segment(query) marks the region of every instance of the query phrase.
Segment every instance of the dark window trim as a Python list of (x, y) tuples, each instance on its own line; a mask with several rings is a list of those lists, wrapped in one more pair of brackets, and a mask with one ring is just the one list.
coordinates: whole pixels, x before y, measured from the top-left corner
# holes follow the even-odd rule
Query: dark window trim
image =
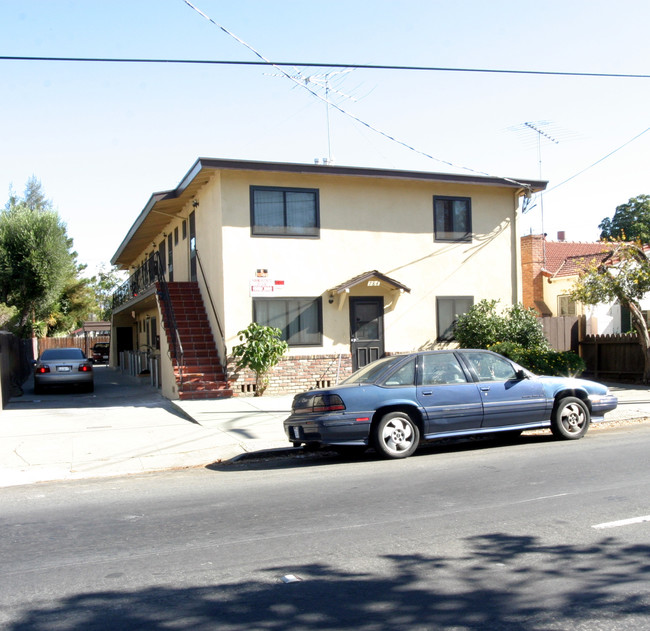
[(445, 342), (454, 341), (453, 337), (449, 339), (441, 337), (442, 329), (441, 331), (440, 314), (440, 300), (469, 300), (472, 307), (474, 304), (474, 296), (466, 295), (453, 295), (449, 296), (436, 296), (436, 321), (437, 341)]
[(317, 297), (293, 296), (283, 296), (281, 297), (266, 298), (258, 297), (252, 299), (252, 321), (257, 322), (256, 318), (255, 307), (256, 302), (284, 301), (284, 302), (292, 300), (316, 302), (318, 314), (318, 335), (319, 339), (318, 343), (289, 343), (289, 347), (322, 347), (323, 341), (323, 325), (322, 296)]
[[(285, 238), (316, 239), (320, 239), (320, 200), (319, 189), (294, 187), (286, 187), (266, 186), (252, 185), (250, 188), (250, 216), (251, 236), (255, 237), (274, 238)], [(262, 228), (256, 228), (255, 222), (254, 203), (254, 197), (255, 191), (271, 191), (294, 192), (313, 193), (315, 196), (315, 234), (293, 234), (289, 233), (285, 234), (271, 233), (264, 232)], [(284, 227), (287, 228), (286, 215), (286, 195), (284, 201)]]
[[(472, 242), (472, 208), (471, 197), (434, 195), (433, 198), (433, 210), (434, 232), (434, 240), (437, 242), (450, 242), (454, 243), (463, 242)], [(436, 200), (462, 201), (466, 201), (468, 205), (468, 230), (463, 238), (445, 238), (437, 236), (438, 230), (436, 224)], [(445, 232), (442, 229), (441, 232)]]

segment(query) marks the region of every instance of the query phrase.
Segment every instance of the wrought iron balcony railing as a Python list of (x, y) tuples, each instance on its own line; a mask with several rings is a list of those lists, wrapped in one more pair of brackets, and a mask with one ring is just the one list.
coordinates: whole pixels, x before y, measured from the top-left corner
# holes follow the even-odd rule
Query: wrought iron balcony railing
[(148, 260), (135, 270), (123, 284), (113, 293), (112, 302), (113, 310), (135, 298), (154, 285), (157, 281), (161, 279), (159, 256), (151, 256)]

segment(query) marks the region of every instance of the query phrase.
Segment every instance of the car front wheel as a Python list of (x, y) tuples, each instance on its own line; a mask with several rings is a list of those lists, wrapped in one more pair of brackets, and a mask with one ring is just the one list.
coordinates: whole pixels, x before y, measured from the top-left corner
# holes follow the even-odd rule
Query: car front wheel
[(405, 458), (413, 454), (419, 445), (420, 435), (418, 427), (408, 414), (399, 411), (386, 414), (382, 417), (375, 427), (373, 435), (373, 442), (376, 449), (382, 456), (389, 458)]
[(567, 397), (562, 399), (556, 404), (551, 421), (551, 429), (553, 434), (558, 438), (573, 440), (582, 438), (588, 430), (590, 422), (590, 414), (588, 408), (582, 400), (574, 397)]

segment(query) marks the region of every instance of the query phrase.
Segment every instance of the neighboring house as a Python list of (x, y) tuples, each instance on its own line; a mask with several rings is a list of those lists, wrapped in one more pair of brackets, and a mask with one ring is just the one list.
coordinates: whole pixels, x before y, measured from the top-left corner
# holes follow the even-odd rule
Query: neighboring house
[[(563, 239), (563, 233), (559, 232), (557, 241), (549, 241), (542, 235), (528, 235), (521, 238), (523, 301), (524, 307), (533, 307), (543, 316), (561, 316), (584, 315), (586, 320), (586, 335), (623, 333), (631, 330), (629, 309), (622, 309), (618, 303), (603, 304), (592, 306), (579, 304), (571, 299), (571, 291), (581, 272), (591, 265), (603, 262), (615, 248), (617, 244), (608, 242), (568, 242)], [(650, 317), (650, 300), (644, 300), (641, 305), (646, 314), (646, 318)]]
[(141, 349), (159, 356), (163, 394), (171, 399), (252, 394), (252, 376), (235, 374), (227, 354), (239, 341), (237, 333), (253, 321), (279, 327), (291, 348), (273, 373), (268, 393), (293, 392), (335, 382), (376, 357), (450, 343), (455, 317), (483, 298), (496, 298), (507, 304), (521, 301), (518, 225), (520, 196), (545, 189), (545, 183), (476, 176), (321, 165), (257, 162), (199, 158), (175, 190), (153, 194), (110, 261), (132, 275), (114, 298), (112, 338), (117, 348), (113, 358)]
[(70, 335), (74, 337), (91, 338), (99, 336), (109, 336), (111, 331), (111, 321), (85, 321), (81, 328), (74, 330)]

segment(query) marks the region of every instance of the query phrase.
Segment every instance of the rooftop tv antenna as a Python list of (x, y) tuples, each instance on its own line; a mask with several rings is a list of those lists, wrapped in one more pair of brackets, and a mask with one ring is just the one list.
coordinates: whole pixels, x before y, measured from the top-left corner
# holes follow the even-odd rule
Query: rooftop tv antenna
[[(543, 138), (555, 144), (559, 144), (559, 141), (541, 128), (550, 124), (548, 121), (539, 121), (537, 122), (524, 122), (524, 126), (537, 133), (537, 143), (538, 169), (539, 179), (542, 180), (542, 152), (541, 147)], [(539, 196), (540, 204), (541, 226), (541, 233), (545, 235), (544, 224), (543, 192), (540, 191)]]
[[(330, 99), (332, 93), (345, 100), (358, 101), (354, 97), (331, 86), (332, 79), (337, 78), (348, 74), (354, 70), (352, 67), (348, 69), (340, 70), (319, 74), (305, 75), (296, 68), (295, 73), (291, 75), (292, 78), (301, 82), (310, 87), (316, 91), (323, 91), (326, 108), (327, 146), (327, 158), (323, 158), (323, 164), (333, 164), (334, 160), (332, 155), (330, 111), (332, 103)], [(286, 78), (286, 75), (276, 74), (266, 75), (269, 76)], [(316, 158), (314, 162), (318, 163), (320, 159)]]

